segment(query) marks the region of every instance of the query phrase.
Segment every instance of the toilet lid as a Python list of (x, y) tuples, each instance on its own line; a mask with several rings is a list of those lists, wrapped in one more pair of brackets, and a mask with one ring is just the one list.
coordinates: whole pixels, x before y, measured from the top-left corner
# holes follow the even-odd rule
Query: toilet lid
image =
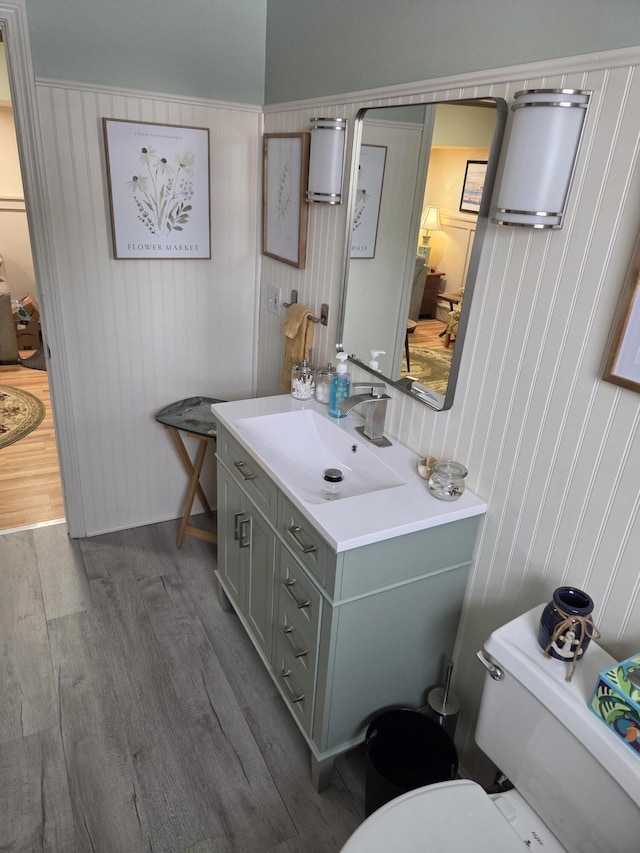
[(373, 813), (355, 832), (342, 849), (342, 853), (383, 853), (438, 853), (468, 851), (475, 853), (523, 853), (523, 842), (485, 792), (481, 786), (469, 780), (456, 780), (427, 786), (411, 791), (391, 801)]

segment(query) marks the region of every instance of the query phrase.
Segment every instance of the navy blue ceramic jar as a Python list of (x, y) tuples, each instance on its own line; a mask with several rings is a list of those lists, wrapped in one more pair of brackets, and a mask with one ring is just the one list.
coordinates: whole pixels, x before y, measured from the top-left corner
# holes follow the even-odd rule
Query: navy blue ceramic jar
[[(593, 601), (588, 594), (575, 588), (566, 586), (557, 588), (554, 592), (552, 601), (547, 604), (542, 613), (538, 633), (538, 644), (551, 657), (564, 661), (581, 660), (593, 634), (591, 614), (594, 607)], [(564, 623), (558, 637), (552, 642), (554, 632), (561, 623)], [(577, 656), (574, 654), (579, 649)]]

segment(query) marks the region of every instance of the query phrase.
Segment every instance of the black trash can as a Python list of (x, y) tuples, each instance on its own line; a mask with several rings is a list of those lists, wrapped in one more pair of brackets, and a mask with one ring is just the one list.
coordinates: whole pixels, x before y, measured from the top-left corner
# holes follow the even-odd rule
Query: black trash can
[(390, 800), (408, 791), (425, 785), (455, 779), (458, 767), (458, 757), (456, 747), (444, 728), (420, 712), (412, 709), (399, 708), (383, 712), (368, 727), (366, 735), (366, 777), (365, 810), (367, 817)]

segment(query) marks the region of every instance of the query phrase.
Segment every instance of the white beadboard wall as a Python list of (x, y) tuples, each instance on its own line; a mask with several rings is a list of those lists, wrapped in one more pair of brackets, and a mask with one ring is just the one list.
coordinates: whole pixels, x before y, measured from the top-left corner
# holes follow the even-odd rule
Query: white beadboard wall
[[(64, 329), (63, 349), (70, 377), (71, 409), (77, 436), (81, 498), (87, 535), (181, 516), (187, 478), (168, 433), (154, 421), (154, 413), (173, 401), (198, 395), (230, 399), (254, 394), (257, 327), (255, 300), (258, 270), (259, 180), (262, 115), (258, 107), (85, 87), (43, 80), (37, 82), (38, 107), (45, 157), (46, 187), (54, 239), (57, 296)], [(113, 260), (101, 117), (203, 127), (210, 129), (211, 260)], [(209, 485), (214, 468), (212, 455), (204, 478)]]
[[(377, 100), (363, 95), (266, 109), (265, 128), (268, 132), (305, 130), (312, 115), (335, 115), (353, 119), (361, 106), (414, 102), (421, 90), (434, 100), (493, 95), (508, 99), (520, 88), (563, 87), (594, 90), (564, 228), (553, 233), (489, 226), (482, 256), (454, 406), (439, 414), (391, 390), (389, 432), (421, 455), (450, 456), (469, 465), (469, 486), (489, 503), (481, 529), (455, 648), (454, 686), (463, 704), (457, 738), (463, 765), (470, 773), (480, 774), (484, 766), (472, 739), (483, 672), (474, 655), (491, 629), (548, 599), (556, 585), (572, 584), (589, 591), (595, 602), (595, 620), (603, 632), (602, 644), (618, 659), (640, 651), (640, 526), (638, 515), (640, 504), (640, 395), (600, 380), (603, 361), (623, 287), (638, 271), (636, 240), (640, 223), (640, 69), (640, 49), (535, 64), (526, 69), (500, 69), (445, 86), (435, 82), (387, 90)], [(307, 269), (298, 272), (272, 260), (263, 264), (262, 282), (299, 290), (299, 299), (316, 311), (322, 302), (330, 303), (331, 324), (319, 332), (317, 363), (332, 356), (341, 283), (346, 209), (310, 206)], [(259, 393), (277, 392), (278, 363), (281, 356), (280, 321), (262, 313), (258, 383)]]

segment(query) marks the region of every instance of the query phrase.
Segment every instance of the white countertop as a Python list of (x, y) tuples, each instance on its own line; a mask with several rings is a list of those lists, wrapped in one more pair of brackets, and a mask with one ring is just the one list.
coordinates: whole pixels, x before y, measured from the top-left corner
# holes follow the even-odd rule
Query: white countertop
[[(467, 489), (460, 498), (454, 501), (443, 501), (433, 497), (428, 490), (427, 483), (416, 471), (418, 456), (393, 438), (391, 447), (379, 448), (367, 441), (354, 428), (363, 424), (363, 417), (353, 412), (343, 419), (329, 418), (327, 406), (314, 400), (300, 401), (286, 395), (248, 399), (217, 404), (212, 407), (216, 419), (260, 464), (282, 491), (309, 520), (335, 551), (340, 552), (485, 513), (487, 504)], [(310, 503), (300, 498), (268, 464), (248, 437), (235, 428), (235, 422), (241, 419), (298, 410), (310, 409), (326, 417), (338, 428), (348, 431), (356, 442), (363, 444), (404, 480), (405, 484), (381, 491), (320, 503)]]

